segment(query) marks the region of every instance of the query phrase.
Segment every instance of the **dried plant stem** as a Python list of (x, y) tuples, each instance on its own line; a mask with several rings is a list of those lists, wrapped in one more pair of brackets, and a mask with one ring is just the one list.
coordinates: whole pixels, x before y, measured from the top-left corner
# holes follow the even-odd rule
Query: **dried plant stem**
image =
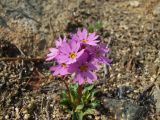
[(40, 61), (38, 60), (44, 61), (46, 59), (44, 58), (35, 58), (21, 57), (2, 57), (1, 59), (0, 57), (0, 61), (11, 61), (22, 60), (35, 61)]

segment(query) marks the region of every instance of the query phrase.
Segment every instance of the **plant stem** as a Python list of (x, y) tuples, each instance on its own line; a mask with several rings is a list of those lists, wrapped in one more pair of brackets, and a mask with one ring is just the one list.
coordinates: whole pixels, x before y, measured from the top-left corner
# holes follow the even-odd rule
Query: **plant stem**
[(79, 85), (77, 91), (79, 99), (78, 97), (78, 103), (80, 103), (82, 95), (82, 90), (83, 86), (81, 85)]

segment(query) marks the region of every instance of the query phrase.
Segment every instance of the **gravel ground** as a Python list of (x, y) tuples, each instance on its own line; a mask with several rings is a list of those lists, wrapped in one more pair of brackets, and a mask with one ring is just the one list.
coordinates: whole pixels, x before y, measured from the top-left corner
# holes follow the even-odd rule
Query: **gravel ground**
[[(99, 81), (96, 82), (97, 92), (97, 98), (101, 100), (101, 107), (97, 108), (94, 119), (89, 117), (86, 119), (105, 120), (156, 120), (160, 119), (160, 46), (160, 0), (45, 0), (0, 0), (0, 120), (66, 120), (70, 119), (70, 115), (64, 113), (62, 109), (59, 105), (59, 93), (65, 88), (59, 77), (58, 79), (49, 74), (48, 67), (54, 63), (46, 63), (44, 59), (49, 47), (53, 46), (54, 41), (59, 35), (63, 35), (73, 31), (78, 27), (85, 27), (96, 24), (98, 21), (102, 23), (102, 27), (100, 29), (96, 29), (101, 38), (102, 42), (108, 44), (111, 50), (108, 56), (113, 60), (111, 67), (103, 66), (100, 72), (98, 72)], [(124, 117), (124, 112), (125, 110), (130, 117)], [(137, 112), (143, 113), (138, 115)]]

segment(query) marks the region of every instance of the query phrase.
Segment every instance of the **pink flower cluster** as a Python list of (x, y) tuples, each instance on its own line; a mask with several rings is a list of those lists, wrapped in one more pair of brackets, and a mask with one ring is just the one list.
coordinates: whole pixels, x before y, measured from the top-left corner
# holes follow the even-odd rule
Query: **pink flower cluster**
[(69, 74), (74, 74), (74, 81), (81, 85), (82, 84), (86, 83), (84, 82), (92, 83), (95, 79), (96, 81), (97, 77), (95, 73), (96, 70), (98, 70), (98, 66), (101, 64), (105, 64), (110, 65), (111, 60), (105, 57), (105, 54), (109, 52), (109, 48), (104, 44), (98, 44), (99, 42), (98, 38), (100, 37), (94, 33), (96, 32), (90, 33), (84, 28), (83, 29), (79, 29), (78, 28), (77, 33), (71, 34), (71, 38), (69, 41), (65, 36), (62, 40), (61, 36), (56, 42), (56, 47), (54, 48), (50, 48), (49, 50), (49, 54), (47, 54), (46, 62), (47, 61), (55, 60), (57, 64), (56, 66), (52, 66), (50, 69), (50, 70), (53, 74), (59, 76), (57, 75), (63, 76)]

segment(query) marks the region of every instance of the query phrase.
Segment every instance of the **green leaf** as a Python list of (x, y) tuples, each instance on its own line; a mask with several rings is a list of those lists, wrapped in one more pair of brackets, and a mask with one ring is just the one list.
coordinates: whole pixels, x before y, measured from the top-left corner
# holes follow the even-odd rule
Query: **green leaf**
[(83, 117), (85, 115), (92, 114), (92, 116), (95, 112), (95, 109), (92, 109), (90, 108), (86, 110), (83, 114)]
[(88, 28), (89, 33), (90, 32), (94, 32), (96, 30), (101, 30), (99, 29), (103, 28), (103, 23), (100, 21), (95, 22), (97, 23), (90, 23), (87, 28)]
[(62, 91), (61, 95), (60, 93), (61, 98), (67, 98), (67, 95), (66, 91)]
[(75, 110), (75, 112), (79, 112), (82, 111), (83, 107), (84, 109), (84, 104), (81, 104), (77, 106)]
[(103, 25), (101, 21), (97, 21), (95, 25), (95, 28), (99, 30), (100, 29), (104, 26)]
[(71, 104), (70, 103), (68, 99), (63, 99), (60, 101), (60, 104), (65, 105)]
[(79, 120), (79, 115), (78, 117), (77, 113), (73, 113), (72, 116), (72, 120)]
[(72, 115), (72, 120), (83, 120), (83, 116), (84, 116), (82, 112), (74, 112)]
[(78, 85), (76, 84), (72, 84), (69, 86), (70, 92), (71, 92), (75, 94), (76, 92), (77, 94)]
[(78, 89), (78, 84), (72, 84), (69, 86), (71, 98), (71, 103), (73, 103), (75, 105), (78, 98), (77, 87)]
[(88, 101), (91, 100), (91, 93), (88, 93), (86, 96), (86, 100)]
[(95, 95), (96, 91), (94, 91), (96, 90), (92, 91), (92, 93), (91, 97), (93, 98)]
[(94, 27), (93, 24), (89, 24), (88, 29), (89, 32), (93, 32), (94, 31)]
[(94, 85), (87, 85), (89, 86), (85, 86), (83, 91), (82, 92), (83, 94), (88, 91), (91, 91), (94, 87)]
[(89, 85), (85, 87), (83, 91), (82, 100), (82, 101), (84, 104), (88, 104), (89, 102), (93, 100), (94, 102), (94, 90), (93, 92), (94, 85)]
[(64, 111), (70, 113), (68, 114), (73, 114), (73, 111), (69, 109), (67, 109)]
[(61, 97), (60, 104), (65, 105), (69, 104), (70, 100), (69, 102), (68, 92), (67, 94), (66, 91), (62, 91), (61, 96), (60, 94)]
[(85, 104), (87, 104), (89, 101), (89, 99), (88, 99), (91, 95), (88, 90), (87, 92), (84, 92), (86, 93), (82, 95), (81, 101)]
[(100, 103), (98, 103), (100, 102), (95, 100), (94, 102), (91, 102), (91, 107), (93, 108), (97, 108), (95, 107), (99, 106)]
[(89, 85), (85, 88), (89, 91), (92, 90), (94, 87), (94, 85)]

